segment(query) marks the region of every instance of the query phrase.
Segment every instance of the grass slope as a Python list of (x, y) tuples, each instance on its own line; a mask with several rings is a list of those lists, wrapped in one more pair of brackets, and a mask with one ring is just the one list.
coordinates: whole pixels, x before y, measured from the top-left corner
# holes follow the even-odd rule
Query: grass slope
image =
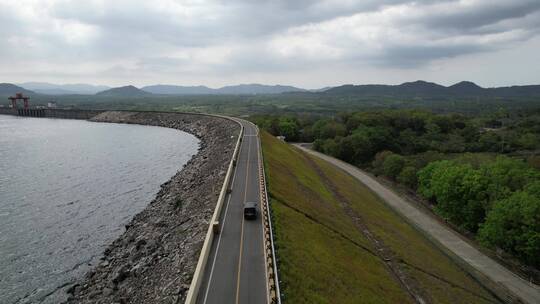
[(380, 258), (369, 252), (375, 252), (372, 244), (358, 229), (342, 206), (338, 197), (349, 202), (352, 209), (360, 215), (364, 223), (373, 234), (392, 250), (397, 259), (403, 260), (402, 265), (409, 276), (413, 277), (421, 289), (433, 303), (498, 303), (493, 297), (417, 231), (405, 222), (362, 184), (347, 174), (323, 161), (305, 154), (266, 133), (262, 133), (262, 143), (274, 221), (284, 301), (288, 303), (413, 303), (411, 296), (405, 291)]

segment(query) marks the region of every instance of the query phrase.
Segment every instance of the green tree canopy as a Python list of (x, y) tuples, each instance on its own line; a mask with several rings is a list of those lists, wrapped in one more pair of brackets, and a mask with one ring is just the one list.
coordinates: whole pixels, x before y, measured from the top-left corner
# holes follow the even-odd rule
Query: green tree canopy
[(383, 166), (383, 173), (387, 176), (392, 178), (396, 178), (401, 171), (405, 165), (405, 160), (403, 156), (396, 154), (392, 154), (388, 156), (384, 159)]
[(454, 223), (463, 228), (475, 232), (479, 224), (484, 221), (486, 207), (488, 199), (487, 188), (487, 182), (483, 177), (480, 171), (473, 168), (470, 165), (458, 164), (452, 161), (439, 161), (431, 164), (419, 172), (420, 192), (429, 198), (435, 197), (437, 203), (435, 209), (437, 213)]
[(493, 247), (498, 247), (516, 255), (524, 260), (528, 263), (537, 267), (540, 266), (540, 182), (536, 182), (527, 189), (513, 193), (510, 197), (497, 201), (487, 216), (486, 220), (479, 230), (478, 237), (484, 244)]

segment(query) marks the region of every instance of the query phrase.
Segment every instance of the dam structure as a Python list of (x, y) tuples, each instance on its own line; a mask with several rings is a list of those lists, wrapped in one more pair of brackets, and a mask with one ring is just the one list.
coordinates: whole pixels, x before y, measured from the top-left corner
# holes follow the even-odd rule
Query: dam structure
[(99, 110), (79, 110), (67, 109), (45, 108), (0, 108), (0, 115), (9, 115), (27, 117), (54, 118), (77, 119), (83, 119), (87, 120), (103, 112)]

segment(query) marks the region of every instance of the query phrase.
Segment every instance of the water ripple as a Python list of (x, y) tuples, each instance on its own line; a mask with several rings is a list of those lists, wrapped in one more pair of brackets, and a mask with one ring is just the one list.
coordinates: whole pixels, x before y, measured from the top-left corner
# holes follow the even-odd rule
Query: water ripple
[(159, 186), (177, 172), (198, 149), (198, 140), (191, 135), (170, 129), (132, 125), (104, 124), (73, 120), (23, 118), (0, 115), (0, 274), (0, 303), (57, 303), (66, 298), (63, 289), (71, 282), (85, 273), (91, 265), (96, 263), (104, 248), (122, 232), (125, 224), (148, 204), (159, 190)]

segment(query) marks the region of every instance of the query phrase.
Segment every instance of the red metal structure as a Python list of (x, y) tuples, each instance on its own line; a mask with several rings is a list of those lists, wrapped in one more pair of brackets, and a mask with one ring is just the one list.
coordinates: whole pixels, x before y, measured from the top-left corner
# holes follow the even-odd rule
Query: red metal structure
[(28, 109), (29, 107), (29, 97), (25, 97), (22, 93), (17, 93), (15, 94), (17, 95), (7, 98), (11, 100), (13, 109), (17, 109), (17, 100), (23, 100), (24, 104), (24, 109)]

